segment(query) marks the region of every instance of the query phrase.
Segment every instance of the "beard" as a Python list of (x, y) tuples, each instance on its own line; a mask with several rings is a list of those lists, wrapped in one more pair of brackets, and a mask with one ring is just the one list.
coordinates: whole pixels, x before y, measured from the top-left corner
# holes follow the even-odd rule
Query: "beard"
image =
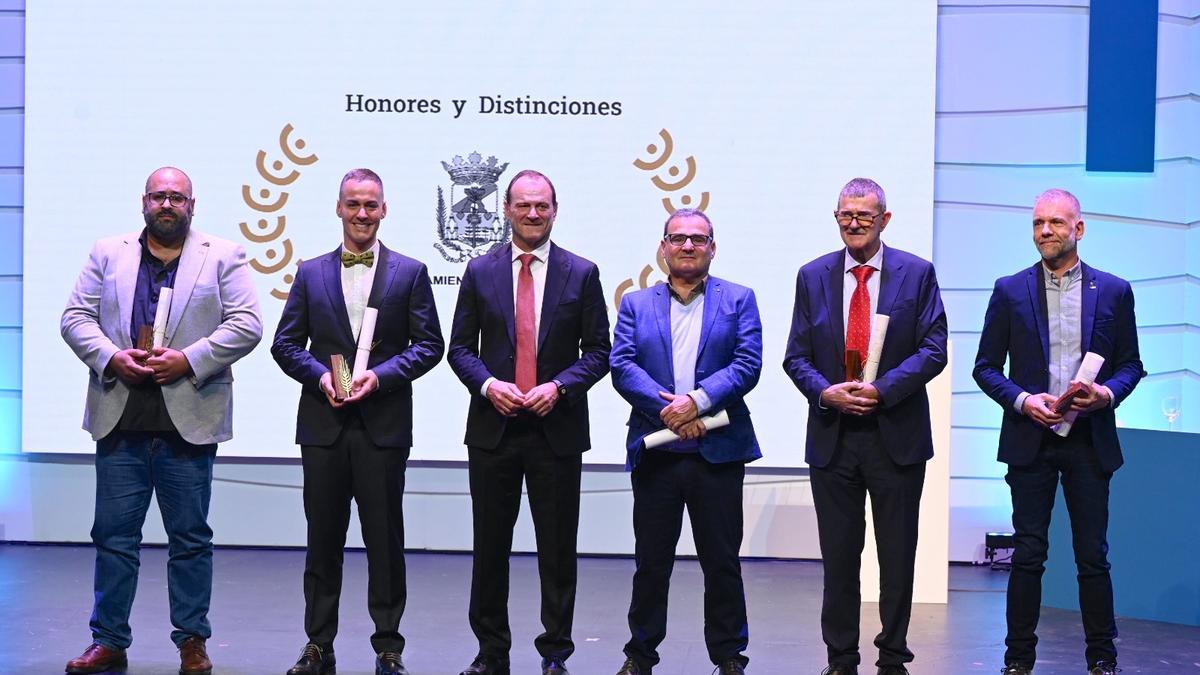
[[(187, 213), (169, 211), (162, 208), (149, 212), (144, 212), (144, 219), (149, 233), (157, 240), (165, 244), (173, 244), (182, 241), (186, 236), (190, 228), (190, 217)], [(174, 216), (168, 219), (158, 218), (165, 213)]]

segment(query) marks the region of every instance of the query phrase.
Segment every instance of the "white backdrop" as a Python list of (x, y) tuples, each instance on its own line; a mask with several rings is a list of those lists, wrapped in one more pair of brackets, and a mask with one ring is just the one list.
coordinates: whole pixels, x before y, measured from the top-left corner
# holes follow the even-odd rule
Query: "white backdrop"
[[(196, 228), (240, 242), (255, 263), (266, 330), (263, 346), (235, 366), (235, 439), (221, 447), (223, 455), (292, 456), (297, 385), (279, 372), (266, 349), (283, 304), (271, 291), (284, 292), (296, 261), (334, 249), (342, 236), (334, 210), (338, 178), (351, 167), (370, 166), (383, 176), (390, 211), (379, 235), (385, 244), (427, 262), (432, 276), (453, 279), (466, 267), (438, 253), (437, 188), (450, 206), (450, 178), (440, 163), (475, 152), (508, 164), (499, 186), (522, 168), (537, 168), (554, 179), (561, 203), (554, 241), (599, 263), (612, 318), (617, 289), (662, 279), (653, 258), (669, 198), (675, 207), (707, 201), (719, 242), (713, 273), (756, 289), (764, 322), (764, 372), (749, 402), (766, 456), (759, 466), (802, 466), (804, 402), (780, 369), (798, 265), (841, 244), (831, 214), (840, 185), (857, 174), (875, 177), (888, 192), (893, 219), (884, 239), (927, 258), (931, 256), (936, 5), (869, 0), (792, 3), (563, 3), (445, 4), (360, 3), (348, 9), (273, 0), (259, 3), (209, 2), (202, 5), (34, 3), (27, 10), (23, 382), (23, 450), (90, 453), (95, 447), (79, 428), (86, 372), (58, 337), (59, 315), (92, 239), (140, 228), (139, 198), (146, 175), (159, 165), (178, 165), (195, 180)], [(415, 385), (414, 459), (466, 459), (461, 440), (468, 394), (444, 362)], [(621, 463), (627, 408), (605, 379), (592, 392), (592, 463)], [(481, 112), (482, 97), (512, 101), (528, 98), (550, 102), (620, 103), (620, 115), (520, 115)], [(346, 112), (359, 93), (366, 99), (425, 100), (427, 112)], [(444, 332), (448, 336), (457, 288), (450, 283), (434, 286)], [(664, 159), (654, 170), (635, 163)], [(666, 136), (674, 149), (663, 159)], [(495, 194), (483, 201), (494, 212)]]

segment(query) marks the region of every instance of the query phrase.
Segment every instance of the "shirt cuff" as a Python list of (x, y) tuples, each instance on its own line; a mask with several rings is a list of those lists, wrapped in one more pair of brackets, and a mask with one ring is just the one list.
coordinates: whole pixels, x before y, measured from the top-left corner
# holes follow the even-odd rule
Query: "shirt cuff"
[(701, 415), (707, 411), (713, 406), (710, 398), (702, 388), (698, 388), (688, 393), (688, 396), (692, 398), (697, 408), (697, 416)]
[(1031, 395), (1027, 392), (1023, 392), (1018, 395), (1013, 405), (1014, 410), (1019, 414), (1023, 414), (1023, 404), (1026, 399)]
[(483, 384), (481, 389), (480, 394), (486, 398), (487, 397), (487, 393), (491, 383), (497, 380), (497, 378), (493, 376), (487, 378)]
[(1115, 407), (1115, 398), (1110, 388), (1104, 385), (1100, 384), (1095, 384), (1094, 386), (1095, 388), (1104, 390), (1108, 397), (1108, 407), (1111, 408)]

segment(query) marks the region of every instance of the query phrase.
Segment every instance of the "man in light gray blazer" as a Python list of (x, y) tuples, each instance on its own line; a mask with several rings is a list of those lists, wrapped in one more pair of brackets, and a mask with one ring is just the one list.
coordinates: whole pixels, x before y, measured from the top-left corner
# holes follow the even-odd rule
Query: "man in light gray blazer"
[[(97, 549), (94, 606), (90, 622), (94, 644), (66, 665), (66, 673), (92, 673), (124, 669), (132, 636), (128, 620), (137, 582), (141, 531), (152, 494), (156, 493), (169, 541), (168, 582), (173, 640), (180, 650), (182, 674), (209, 674), (213, 668), (204, 646), (212, 631), (207, 618), (212, 584), (212, 533), (207, 520), (216, 443), (232, 438), (231, 364), (251, 351), (261, 338), (262, 325), (255, 292), (241, 246), (190, 229), (195, 202), (190, 179), (180, 170), (166, 166), (150, 174), (142, 200), (145, 229), (96, 241), (71, 294), (61, 322), (62, 337), (90, 370), (83, 426), (96, 442), (96, 503), (92, 537)], [(139, 332), (154, 324), (160, 297), (172, 289), (161, 348), (139, 349)]]

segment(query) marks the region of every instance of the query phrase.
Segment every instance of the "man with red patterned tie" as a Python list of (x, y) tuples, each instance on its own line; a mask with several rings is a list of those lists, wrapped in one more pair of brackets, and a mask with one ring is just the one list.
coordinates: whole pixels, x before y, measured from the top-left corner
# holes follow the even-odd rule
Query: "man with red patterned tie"
[[(865, 497), (870, 494), (880, 569), (880, 616), (883, 629), (875, 639), (879, 675), (904, 675), (913, 655), (905, 643), (911, 610), (919, 508), (926, 462), (934, 454), (925, 385), (946, 367), (947, 324), (933, 267), (928, 261), (881, 243), (880, 235), (891, 219), (883, 189), (873, 180), (856, 177), (842, 188), (835, 216), (845, 248), (816, 259), (799, 269), (792, 325), (783, 367), (809, 403), (806, 449), (825, 575), (821, 626), (829, 660), (825, 675), (856, 675), (859, 662), (860, 565), (865, 535)], [(865, 384), (856, 364), (867, 360), (875, 315), (889, 316), (875, 381)]]
[(473, 566), (469, 621), (479, 643), (478, 655), (461, 675), (508, 675), (511, 640), (507, 608), (512, 537), (524, 480), (535, 530), (541, 583), (541, 617), (545, 631), (533, 641), (542, 659), (542, 675), (566, 675), (565, 662), (575, 649), (571, 637), (576, 587), (576, 550), (582, 453), (591, 447), (586, 391), (608, 372), (610, 344), (607, 310), (596, 265), (557, 246), (549, 239), (558, 208), (554, 186), (545, 175), (529, 169), (516, 174), (506, 189), (504, 211), (512, 230), (512, 242), (471, 261), (464, 272), (454, 317), (448, 355), (449, 364), (471, 394), (466, 431), (473, 512)]

